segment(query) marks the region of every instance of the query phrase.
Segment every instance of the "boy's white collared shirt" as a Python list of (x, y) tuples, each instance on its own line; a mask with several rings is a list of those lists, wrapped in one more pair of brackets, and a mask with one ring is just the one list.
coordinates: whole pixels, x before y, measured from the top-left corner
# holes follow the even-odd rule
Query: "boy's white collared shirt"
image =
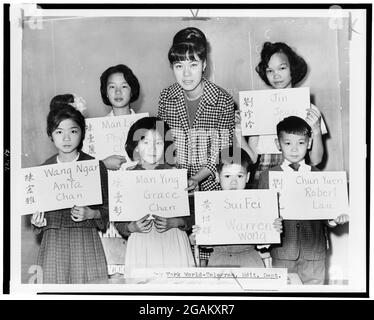
[[(302, 161), (298, 162), (300, 166), (298, 170), (298, 172), (310, 172), (312, 167), (306, 164), (304, 158)], [(294, 172), (294, 170), (288, 165), (292, 164), (289, 160), (285, 159), (284, 159), (283, 163), (280, 166), (284, 172)]]

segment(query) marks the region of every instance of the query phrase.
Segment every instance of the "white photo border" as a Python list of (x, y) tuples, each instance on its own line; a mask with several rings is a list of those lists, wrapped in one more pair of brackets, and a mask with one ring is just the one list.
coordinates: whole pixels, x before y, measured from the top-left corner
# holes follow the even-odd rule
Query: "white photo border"
[[(34, 285), (21, 283), (21, 250), (20, 217), (17, 213), (17, 173), (21, 167), (21, 133), (19, 129), (22, 125), (20, 115), (22, 103), (22, 97), (19, 90), (22, 78), (22, 29), (18, 26), (24, 17), (53, 16), (59, 19), (69, 16), (87, 17), (98, 16), (166, 16), (191, 17), (191, 11), (187, 9), (154, 10), (148, 9), (131, 10), (123, 9), (82, 10), (66, 9), (51, 10), (39, 9), (34, 5), (11, 5), (10, 11), (11, 21), (11, 81), (10, 85), (11, 89), (11, 184), (11, 272), (10, 293), (20, 296), (45, 292), (61, 293), (96, 292), (120, 292), (128, 296), (133, 292), (142, 292), (146, 296), (149, 291), (164, 293), (166, 297), (172, 292), (179, 292), (182, 296), (184, 292), (194, 292), (208, 295), (216, 290), (191, 291), (177, 286), (154, 285), (145, 287), (137, 285), (114, 285), (110, 284), (102, 285)], [(340, 293), (361, 293), (367, 290), (366, 250), (367, 238), (367, 226), (361, 221), (367, 221), (366, 194), (364, 181), (366, 181), (366, 129), (367, 87), (363, 83), (363, 75), (368, 75), (366, 65), (367, 23), (364, 9), (343, 9), (338, 13), (345, 17), (350, 16), (355, 23), (355, 30), (359, 31), (359, 36), (353, 36), (349, 43), (350, 57), (350, 85), (349, 106), (355, 106), (354, 112), (350, 112), (350, 139), (349, 143), (350, 151), (350, 199), (351, 215), (349, 236), (350, 276), (348, 285), (308, 286), (302, 286), (279, 292), (293, 295), (292, 292), (329, 294)], [(242, 9), (200, 9), (198, 13), (200, 17), (222, 16), (239, 17), (260, 17), (280, 16), (313, 17), (331, 17), (336, 18), (336, 12), (328, 9), (288, 9), (282, 10), (262, 9)], [(38, 23), (37, 20), (28, 19), (25, 23)], [(246, 293), (237, 292), (243, 298)], [(23, 18), (20, 8), (25, 9)], [(172, 298), (187, 299), (184, 297), (176, 297)]]

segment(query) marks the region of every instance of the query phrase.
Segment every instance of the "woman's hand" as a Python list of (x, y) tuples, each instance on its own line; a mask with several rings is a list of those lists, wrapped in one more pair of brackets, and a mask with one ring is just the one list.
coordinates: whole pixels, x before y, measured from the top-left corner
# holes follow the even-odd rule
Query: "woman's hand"
[(151, 219), (147, 220), (148, 219), (150, 215), (148, 214), (138, 220), (130, 222), (127, 227), (130, 233), (138, 232), (141, 233), (147, 233), (151, 230), (153, 222)]
[(190, 177), (192, 178), (188, 179), (188, 187), (184, 190), (190, 191), (194, 191), (198, 189), (198, 181), (194, 178)]
[(40, 212), (38, 211), (34, 213), (31, 218), (31, 224), (35, 226), (36, 227), (40, 228), (46, 226), (47, 224), (46, 218), (44, 216), (44, 212)]
[(153, 215), (154, 219), (154, 224), (156, 228), (156, 230), (160, 233), (167, 231), (172, 228), (177, 228), (183, 225), (184, 223), (183, 218), (178, 217), (168, 218), (157, 216), (158, 215)]
[(99, 219), (101, 215), (99, 210), (94, 210), (89, 207), (85, 206), (74, 206), (71, 210), (71, 219), (75, 222), (81, 222), (86, 220), (95, 219)]
[(118, 155), (112, 155), (103, 160), (103, 162), (105, 166), (108, 170), (118, 170), (120, 169), (122, 164), (127, 162), (126, 157)]
[(282, 233), (283, 231), (283, 219), (280, 215), (280, 217), (274, 220), (273, 225), (273, 226), (277, 232)]
[(321, 114), (319, 110), (311, 107), (312, 108), (305, 109), (307, 110), (307, 114), (306, 121), (310, 126), (314, 134), (315, 133), (320, 133), (321, 131)]

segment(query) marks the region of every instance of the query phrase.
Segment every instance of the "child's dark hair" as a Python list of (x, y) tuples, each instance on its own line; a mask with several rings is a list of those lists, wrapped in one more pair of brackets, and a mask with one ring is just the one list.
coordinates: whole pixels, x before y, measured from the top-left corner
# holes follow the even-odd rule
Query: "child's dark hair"
[(217, 171), (219, 173), (221, 172), (224, 165), (237, 164), (238, 164), (242, 166), (247, 169), (248, 172), (250, 172), (254, 164), (246, 151), (239, 147), (235, 147), (231, 146), (221, 150), (218, 156)]
[(181, 61), (191, 60), (192, 61), (196, 60), (195, 56), (197, 56), (203, 61), (207, 61), (207, 42), (206, 38), (204, 34), (200, 29), (193, 27), (189, 27), (179, 31), (173, 38), (173, 43), (168, 53), (168, 58), (171, 65), (176, 62)]
[(279, 139), (281, 132), (285, 133), (299, 135), (311, 137), (311, 132), (312, 132), (311, 128), (307, 122), (303, 119), (299, 117), (295, 116), (292, 116), (285, 118), (277, 124), (277, 135)]
[(64, 94), (62, 95), (58, 95), (53, 98), (50, 103), (50, 111), (47, 117), (47, 132), (48, 136), (52, 139), (52, 134), (54, 130), (58, 127), (61, 122), (67, 119), (70, 119), (76, 123), (80, 127), (81, 131), (81, 139), (80, 143), (77, 148), (79, 151), (82, 148), (85, 135), (85, 130), (86, 126), (85, 119), (81, 112), (77, 110), (68, 103), (74, 103), (74, 96), (71, 94)]
[(282, 53), (286, 55), (288, 59), (290, 67), (291, 77), (291, 82), (293, 86), (300, 82), (305, 76), (307, 72), (307, 65), (305, 61), (302, 57), (298, 55), (286, 44), (282, 42), (271, 43), (269, 42), (265, 42), (262, 49), (261, 54), (261, 60), (255, 69), (261, 78), (267, 85), (271, 86), (267, 78), (266, 71), (269, 61), (274, 53)]
[[(164, 163), (174, 165), (176, 161), (175, 155), (176, 149), (174, 145), (173, 138), (171, 130), (169, 126), (166, 122), (161, 119), (157, 117), (145, 117), (138, 120), (133, 124), (129, 130), (126, 142), (125, 149), (130, 159), (134, 160), (134, 154), (135, 150), (138, 145), (139, 141), (143, 139), (145, 135), (148, 130), (153, 130), (159, 133), (164, 140)], [(168, 147), (173, 146), (170, 148)]]
[(139, 98), (140, 86), (137, 77), (133, 73), (131, 69), (125, 65), (121, 64), (114, 66), (110, 67), (103, 72), (100, 78), (100, 90), (102, 99), (105, 104), (111, 106), (111, 104), (107, 96), (107, 83), (109, 76), (115, 73), (122, 73), (126, 81), (129, 85), (131, 89), (131, 94), (130, 103), (135, 101)]

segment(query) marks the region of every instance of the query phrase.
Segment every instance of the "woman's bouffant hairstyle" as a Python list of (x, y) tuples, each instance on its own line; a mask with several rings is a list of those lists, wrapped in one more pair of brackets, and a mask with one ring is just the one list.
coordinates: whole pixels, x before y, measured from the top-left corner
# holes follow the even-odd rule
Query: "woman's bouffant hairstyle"
[(271, 86), (267, 78), (266, 73), (266, 69), (268, 68), (268, 64), (273, 54), (278, 53), (282, 53), (286, 55), (288, 59), (290, 67), (291, 75), (291, 82), (293, 86), (300, 82), (305, 76), (307, 72), (307, 65), (305, 61), (302, 57), (298, 55), (286, 44), (282, 42), (271, 43), (269, 42), (265, 42), (262, 49), (261, 54), (261, 60), (255, 69), (261, 78), (267, 85)]
[(65, 120), (70, 119), (76, 123), (80, 127), (81, 131), (81, 139), (80, 143), (76, 149), (81, 150), (85, 136), (85, 130), (86, 126), (85, 119), (81, 112), (75, 109), (70, 103), (74, 103), (74, 96), (71, 94), (61, 94), (63, 95), (58, 95), (53, 98), (50, 103), (50, 111), (47, 117), (47, 133), (52, 141), (52, 134), (54, 130), (58, 127), (61, 122)]
[(207, 61), (207, 42), (206, 38), (204, 34), (200, 29), (193, 27), (190, 27), (183, 29), (176, 33), (173, 39), (173, 43), (168, 53), (168, 58), (171, 65), (176, 62), (181, 61), (192, 60), (190, 61), (196, 60), (195, 56), (199, 57), (203, 61)]
[(137, 160), (135, 154), (135, 150), (140, 140), (144, 139), (145, 135), (148, 130), (154, 130), (159, 133), (164, 140), (164, 163), (174, 165), (176, 161), (176, 149), (174, 143), (173, 136), (171, 130), (169, 126), (166, 122), (161, 119), (157, 117), (145, 117), (138, 120), (130, 127), (127, 138), (126, 142), (125, 149), (128, 155), (133, 161)]
[(134, 74), (130, 68), (122, 64), (110, 67), (103, 72), (100, 78), (100, 88), (101, 96), (103, 101), (105, 105), (112, 106), (107, 96), (107, 84), (109, 76), (115, 73), (122, 73), (125, 79), (131, 88), (131, 92), (130, 103), (135, 101), (139, 98), (140, 86), (137, 78)]
[(253, 163), (247, 152), (243, 149), (239, 147), (235, 147), (231, 146), (225, 148), (220, 151), (218, 156), (216, 168), (217, 168), (217, 172), (220, 173), (221, 172), (224, 165), (237, 164), (242, 166), (247, 169), (249, 173), (252, 169), (254, 164)]

